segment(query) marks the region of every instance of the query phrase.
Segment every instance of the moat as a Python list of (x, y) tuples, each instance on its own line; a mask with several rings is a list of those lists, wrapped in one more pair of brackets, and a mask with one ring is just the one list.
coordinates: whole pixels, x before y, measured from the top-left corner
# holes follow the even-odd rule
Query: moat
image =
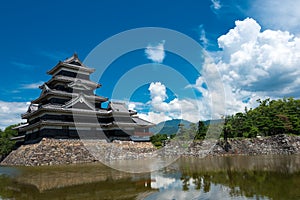
[(117, 199), (229, 199), (300, 199), (300, 193), (298, 189), (300, 182), (300, 155), (267, 155), (263, 156), (235, 156), (196, 158), (181, 158), (171, 165), (158, 171), (146, 173), (133, 174), (117, 171), (99, 163), (72, 165), (46, 166), (34, 167), (0, 167), (0, 199)]

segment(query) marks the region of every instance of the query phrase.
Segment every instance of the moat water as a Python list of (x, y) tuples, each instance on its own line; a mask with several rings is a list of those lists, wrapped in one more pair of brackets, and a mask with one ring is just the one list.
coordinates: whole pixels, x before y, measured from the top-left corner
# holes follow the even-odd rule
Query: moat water
[(136, 174), (127, 173), (115, 170), (101, 164), (86, 164), (63, 166), (23, 167), (0, 167), (0, 199), (20, 199), (24, 200), (41, 199), (114, 199), (125, 200), (129, 199), (166, 200), (197, 199), (201, 200), (208, 199), (235, 199), (239, 200), (244, 199), (272, 199), (284, 200), (300, 199), (300, 155), (290, 155), (288, 156), (246, 156), (224, 157), (208, 157), (203, 159), (191, 158), (183, 158), (178, 160), (171, 165), (158, 171), (146, 173)]

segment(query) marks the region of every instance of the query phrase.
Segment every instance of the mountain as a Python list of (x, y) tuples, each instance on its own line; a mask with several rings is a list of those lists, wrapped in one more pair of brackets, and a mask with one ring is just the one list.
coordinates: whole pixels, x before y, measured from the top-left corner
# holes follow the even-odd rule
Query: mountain
[(188, 120), (178, 119), (173, 119), (171, 120), (167, 120), (169, 121), (162, 122), (158, 124), (154, 127), (150, 129), (151, 132), (155, 134), (159, 133), (162, 134), (168, 134), (166, 135), (176, 134), (179, 128), (178, 126), (179, 124), (183, 124), (185, 128), (189, 128), (189, 127), (192, 122), (186, 121)]
[[(177, 133), (179, 129), (178, 125), (181, 124), (185, 125), (184, 126), (184, 128), (189, 128), (190, 124), (192, 124), (192, 122), (186, 120), (180, 119), (172, 119), (158, 124), (154, 127), (150, 128), (150, 132), (151, 132), (155, 134), (166, 134), (168, 135), (175, 134)], [(223, 120), (221, 119), (216, 119), (214, 120), (208, 120), (204, 121), (204, 124), (207, 125), (212, 125), (222, 123)]]

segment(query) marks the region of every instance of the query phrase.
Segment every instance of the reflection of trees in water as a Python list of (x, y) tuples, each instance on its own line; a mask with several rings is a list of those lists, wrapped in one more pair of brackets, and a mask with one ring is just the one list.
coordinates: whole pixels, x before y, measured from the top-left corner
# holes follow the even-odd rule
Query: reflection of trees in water
[[(300, 192), (297, 188), (300, 183), (300, 172), (290, 173), (286, 173), (266, 171), (245, 171), (223, 170), (224, 171), (212, 172), (199, 172), (183, 171), (181, 179), (183, 187), (183, 191), (186, 191), (194, 189), (197, 190), (203, 190), (203, 192), (209, 192), (211, 189), (211, 184), (219, 184), (228, 188), (230, 196), (260, 197), (264, 196), (275, 200), (278, 199), (295, 199), (300, 196)], [(192, 180), (193, 187), (189, 184)]]
[(211, 179), (210, 175), (207, 175), (207, 174), (203, 176), (203, 181), (204, 185), (203, 188), (204, 192), (209, 192), (210, 190), (211, 183)]
[(196, 173), (191, 173), (193, 174), (186, 175), (182, 175), (181, 179), (182, 183), (182, 189), (183, 191), (187, 191), (190, 189), (191, 185), (190, 186), (190, 182), (191, 180), (194, 186), (194, 189), (199, 190), (201, 190), (203, 184), (203, 190), (204, 192), (208, 192), (210, 191), (211, 183), (211, 179), (210, 174), (199, 175)]
[(202, 178), (195, 173), (192, 174), (193, 182), (194, 186), (195, 184), (195, 189), (198, 190), (200, 190), (202, 186)]
[(183, 177), (181, 178), (182, 182), (182, 190), (184, 191), (188, 191), (189, 189), (190, 183), (189, 185), (190, 177), (188, 176)]

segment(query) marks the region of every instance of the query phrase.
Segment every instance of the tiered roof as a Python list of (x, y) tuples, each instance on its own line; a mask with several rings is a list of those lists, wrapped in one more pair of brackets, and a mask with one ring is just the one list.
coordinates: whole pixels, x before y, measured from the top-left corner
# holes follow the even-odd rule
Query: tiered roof
[(70, 121), (56, 120), (48, 118), (38, 118), (45, 114), (60, 115), (65, 115), (96, 116), (99, 118), (110, 118), (111, 120), (95, 123), (87, 121), (88, 122), (76, 122), (76, 126), (93, 127), (99, 127), (99, 125), (104, 128), (121, 127), (151, 127), (153, 124), (137, 117), (136, 112), (127, 109), (125, 103), (115, 102), (109, 102), (108, 107), (102, 109), (101, 104), (108, 101), (108, 98), (94, 94), (94, 90), (102, 86), (98, 83), (94, 82), (90, 80), (90, 74), (96, 70), (86, 66), (81, 62), (76, 53), (72, 57), (60, 62), (50, 70), (47, 73), (52, 76), (50, 80), (39, 87), (42, 90), (40, 96), (36, 99), (32, 101), (26, 113), (22, 115), (22, 119), (27, 119), (28, 123), (18, 127), (19, 131), (25, 132), (31, 130), (45, 126), (75, 126), (74, 122)]

